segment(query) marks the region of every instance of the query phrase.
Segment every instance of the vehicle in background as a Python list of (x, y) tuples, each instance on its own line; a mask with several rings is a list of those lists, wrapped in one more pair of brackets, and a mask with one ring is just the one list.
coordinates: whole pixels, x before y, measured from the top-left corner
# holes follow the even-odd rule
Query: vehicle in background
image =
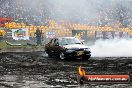
[(59, 38), (55, 38), (51, 39), (49, 43), (45, 45), (45, 50), (49, 57), (55, 56), (63, 60), (63, 59), (70, 58), (75, 58), (88, 60), (91, 56), (91, 52), (89, 47), (85, 45), (78, 39), (74, 37), (57, 37)]

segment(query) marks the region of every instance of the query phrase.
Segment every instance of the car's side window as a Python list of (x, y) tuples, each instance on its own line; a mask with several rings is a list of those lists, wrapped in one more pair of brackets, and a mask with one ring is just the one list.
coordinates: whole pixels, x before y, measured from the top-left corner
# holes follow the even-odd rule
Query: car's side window
[(58, 45), (59, 45), (59, 40), (57, 39), (55, 39), (55, 44)]
[(51, 39), (50, 44), (53, 45), (55, 40), (56, 39)]
[(49, 43), (51, 44), (53, 39), (51, 39)]

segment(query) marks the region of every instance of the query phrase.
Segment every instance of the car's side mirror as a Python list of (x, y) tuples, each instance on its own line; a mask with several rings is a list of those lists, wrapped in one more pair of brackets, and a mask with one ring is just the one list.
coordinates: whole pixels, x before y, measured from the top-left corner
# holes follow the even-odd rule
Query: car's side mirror
[(56, 41), (55, 46), (59, 46), (59, 43), (57, 42)]
[(80, 40), (82, 44), (84, 44), (84, 40)]

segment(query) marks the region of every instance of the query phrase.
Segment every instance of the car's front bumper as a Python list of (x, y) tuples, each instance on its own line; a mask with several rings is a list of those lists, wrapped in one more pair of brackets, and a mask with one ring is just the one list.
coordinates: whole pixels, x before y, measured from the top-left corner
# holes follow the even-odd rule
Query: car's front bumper
[(74, 51), (72, 52), (64, 52), (65, 57), (81, 57), (86, 56), (90, 57), (91, 56), (91, 52), (89, 51)]

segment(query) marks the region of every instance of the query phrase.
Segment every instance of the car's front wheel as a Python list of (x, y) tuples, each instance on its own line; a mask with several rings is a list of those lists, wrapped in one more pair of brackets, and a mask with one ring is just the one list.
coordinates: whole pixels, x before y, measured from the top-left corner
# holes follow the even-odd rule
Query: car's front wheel
[(87, 56), (83, 56), (83, 60), (87, 60), (92, 56), (90, 55), (85, 55)]
[(61, 52), (59, 56), (60, 59), (63, 60), (65, 59), (65, 56), (63, 52)]

